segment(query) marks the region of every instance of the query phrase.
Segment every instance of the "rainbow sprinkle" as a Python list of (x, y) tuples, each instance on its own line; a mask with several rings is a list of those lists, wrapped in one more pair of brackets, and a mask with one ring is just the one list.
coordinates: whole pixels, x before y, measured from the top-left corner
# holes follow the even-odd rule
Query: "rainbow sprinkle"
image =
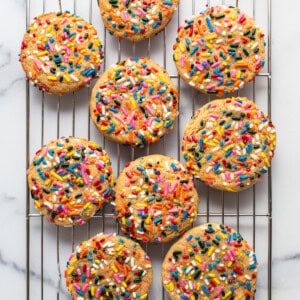
[(101, 300), (108, 299), (146, 299), (148, 295), (148, 291), (151, 285), (152, 279), (152, 267), (150, 259), (143, 250), (140, 245), (132, 241), (114, 234), (105, 234), (101, 233), (87, 241), (82, 242), (71, 255), (67, 264), (67, 268), (64, 275), (66, 279), (66, 284), (70, 293), (77, 299), (97, 299)]
[(97, 32), (93, 26), (79, 17), (72, 14), (67, 11), (62, 13), (49, 13), (35, 17), (34, 21), (29, 27), (23, 39), (21, 50), (20, 60), (29, 80), (40, 89), (49, 93), (61, 94), (65, 93), (69, 93), (88, 85), (92, 79), (98, 74), (103, 57), (103, 52), (101, 42), (97, 36)]
[(173, 47), (174, 51), (173, 57), (180, 76), (190, 85), (202, 92), (219, 96), (233, 92), (243, 87), (245, 82), (251, 82), (264, 65), (265, 49), (264, 35), (261, 29), (256, 25), (254, 21), (238, 8), (221, 6), (214, 6), (198, 15), (185, 20), (184, 24), (178, 28), (178, 35), (175, 43)]
[(192, 177), (179, 162), (168, 157), (160, 155), (152, 155), (139, 158), (135, 161), (128, 164), (118, 178), (116, 185), (116, 199), (114, 203), (114, 217), (121, 226), (123, 232), (133, 238), (146, 242), (152, 242), (156, 243), (165, 242), (179, 237), (190, 227), (197, 216), (198, 196), (193, 181)]
[(91, 116), (100, 132), (109, 138), (123, 144), (129, 144), (133, 146), (143, 146), (157, 142), (165, 134), (173, 129), (175, 120), (178, 114), (178, 92), (166, 72), (158, 65), (146, 58), (142, 58), (134, 57), (120, 62), (110, 67), (102, 76), (96, 84), (93, 91), (90, 103)]
[(182, 145), (182, 153), (185, 160), (187, 169), (194, 175), (208, 185), (215, 188), (235, 192), (245, 189), (256, 183), (267, 172), (274, 154), (276, 143), (276, 133), (273, 125), (266, 114), (260, 111), (256, 104), (246, 98), (230, 98), (212, 101), (199, 109), (192, 118), (186, 127)]
[(50, 142), (39, 150), (36, 153), (27, 172), (29, 188), (36, 207), (50, 222), (66, 226), (84, 224), (86, 220), (93, 216), (96, 211), (104, 206), (107, 201), (112, 198), (113, 192), (114, 179), (110, 160), (107, 154), (100, 146), (93, 142), (72, 137), (64, 137)]
[(201, 300), (224, 300), (253, 299), (255, 291), (258, 264), (255, 253), (239, 233), (237, 233), (228, 226), (216, 224), (204, 224), (189, 231), (178, 241), (171, 248), (165, 258), (163, 263), (162, 278), (164, 286), (172, 299)]

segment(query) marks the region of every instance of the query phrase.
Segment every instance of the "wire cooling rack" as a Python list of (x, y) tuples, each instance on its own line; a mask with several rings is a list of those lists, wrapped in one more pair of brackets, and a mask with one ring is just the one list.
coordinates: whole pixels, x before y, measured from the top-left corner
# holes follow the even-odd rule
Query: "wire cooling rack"
[[(231, 0), (182, 0), (177, 11), (166, 30), (147, 41), (136, 43), (117, 40), (108, 34), (102, 24), (96, 0), (50, 0), (36, 1), (26, 0), (26, 27), (30, 24), (34, 16), (44, 12), (68, 10), (75, 13), (94, 24), (104, 45), (105, 59), (102, 66), (102, 70), (121, 59), (136, 55), (149, 57), (166, 68), (180, 92), (180, 115), (173, 131), (158, 143), (144, 149), (136, 149), (119, 145), (104, 139), (90, 122), (88, 104), (90, 88), (62, 97), (52, 96), (39, 91), (27, 82), (26, 89), (26, 149), (27, 167), (35, 151), (50, 140), (62, 136), (79, 136), (96, 141), (106, 149), (111, 158), (115, 175), (119, 174), (125, 163), (142, 155), (157, 153), (165, 154), (181, 160), (180, 145), (185, 125), (195, 110), (200, 106), (211, 100), (209, 96), (201, 94), (187, 86), (178, 76), (172, 60), (172, 46), (175, 39), (177, 27), (188, 17), (212, 5), (221, 4), (238, 6), (254, 17), (266, 34), (267, 47), (265, 67), (252, 83), (249, 84), (239, 93), (254, 101), (271, 116), (271, 0)], [(116, 223), (112, 219), (111, 208), (108, 204), (104, 210), (98, 212), (86, 225), (70, 228), (62, 228), (49, 223), (35, 211), (27, 188), (26, 205), (26, 300), (63, 299), (71, 299), (64, 285), (63, 272), (69, 255), (77, 244), (99, 232), (120, 232)], [(262, 182), (247, 190), (239, 193), (230, 193), (213, 190), (198, 182), (196, 183), (201, 202), (198, 211), (197, 224), (208, 222), (224, 223), (235, 228), (253, 245), (260, 263), (258, 277), (256, 300), (272, 299), (272, 188), (270, 171)], [(162, 287), (160, 273), (162, 260), (171, 243), (162, 245), (142, 245), (152, 259), (154, 272), (154, 281), (148, 299), (169, 299)]]

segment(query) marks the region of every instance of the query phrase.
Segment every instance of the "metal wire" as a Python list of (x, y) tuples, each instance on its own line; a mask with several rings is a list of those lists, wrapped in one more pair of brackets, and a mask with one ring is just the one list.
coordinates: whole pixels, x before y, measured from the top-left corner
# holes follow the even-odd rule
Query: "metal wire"
[[(272, 292), (272, 184), (271, 180), (272, 174), (271, 169), (268, 174), (267, 193), (267, 203), (268, 205), (266, 213), (257, 213), (256, 208), (256, 200), (257, 196), (255, 187), (252, 188), (252, 212), (245, 213), (240, 211), (240, 193), (235, 194), (235, 212), (230, 213), (226, 211), (226, 192), (220, 192), (221, 208), (221, 213), (210, 208), (210, 201), (213, 197), (208, 187), (206, 191), (206, 211), (197, 214), (198, 218), (205, 219), (208, 223), (211, 218), (220, 218), (222, 223), (226, 223), (226, 219), (235, 220), (238, 232), (240, 228), (240, 219), (252, 219), (252, 242), (254, 249), (256, 246), (256, 226), (257, 218), (267, 220), (268, 248), (268, 257), (267, 284), (268, 286), (267, 299), (271, 300)], [(31, 231), (32, 226), (31, 220), (40, 218), (40, 299), (44, 299), (44, 274), (45, 270), (44, 261), (44, 246), (45, 238), (44, 219), (37, 213), (30, 212), (31, 203), (30, 194), (28, 188), (26, 190), (26, 300), (31, 300), (30, 288), (33, 288), (31, 280), (31, 261), (33, 257), (31, 253), (30, 243), (33, 237)], [(268, 5), (267, 11), (268, 25), (268, 44), (267, 61), (268, 65), (267, 72), (262, 72), (256, 76), (267, 79), (268, 111), (269, 116), (271, 116), (271, 10), (271, 0), (266, 0)], [(30, 158), (30, 152), (32, 149), (31, 138), (31, 122), (30, 118), (32, 97), (31, 96), (29, 83), (26, 80), (26, 165), (28, 169)], [(56, 247), (57, 283), (56, 298), (59, 300), (62, 292), (61, 283), (61, 274), (62, 273), (60, 244), (61, 242), (63, 229), (58, 226), (56, 228)], [(41, 146), (45, 143), (44, 139), (45, 135), (45, 104), (47, 100), (43, 91), (41, 94)], [(106, 224), (108, 220), (112, 218), (112, 214), (103, 210), (95, 215), (93, 219), (100, 223), (102, 231), (106, 232)], [(77, 123), (76, 112), (77, 94), (73, 92), (71, 101), (72, 111), (72, 136), (76, 136), (76, 121)], [(56, 132), (58, 138), (60, 136), (61, 102), (61, 98), (58, 96), (56, 107)], [(179, 116), (177, 123), (177, 159), (180, 160), (181, 126), (181, 120)], [(166, 43), (167, 29), (161, 34), (163, 38), (163, 65), (166, 70), (167, 67), (167, 47)], [(107, 30), (104, 28), (103, 39), (105, 57), (102, 65), (104, 70), (108, 67), (106, 58), (107, 52)], [(117, 175), (121, 172), (121, 147), (118, 143), (115, 148), (117, 159)], [(194, 113), (198, 105), (198, 93), (192, 89), (192, 112)], [(30, 22), (31, 0), (26, 0), (26, 29)], [(181, 91), (181, 80), (178, 74), (171, 74), (170, 77), (177, 81), (178, 90)], [(118, 62), (122, 57), (122, 41), (119, 40), (117, 46)], [(87, 138), (91, 139), (91, 130), (90, 113), (88, 108), (88, 123)], [(75, 241), (75, 230), (73, 226), (71, 233), (71, 247), (73, 252)], [(89, 0), (89, 21), (92, 22), (93, 7), (92, 0)], [(149, 59), (151, 55), (151, 38), (147, 43), (146, 52)], [(163, 137), (161, 144), (161, 152), (166, 155), (166, 141)], [(177, 15), (177, 25), (181, 25), (180, 9), (183, 4), (179, 4)], [(136, 155), (135, 148), (130, 146), (130, 159), (134, 160)], [(92, 224), (88, 221), (87, 228), (87, 237), (81, 237), (84, 239), (90, 237)], [(256, 83), (254, 79), (252, 93), (254, 102), (256, 99)], [(136, 56), (136, 43), (132, 43), (132, 55)], [(191, 2), (192, 8), (192, 13), (195, 14), (196, 10), (195, 0)], [(165, 246), (161, 245), (161, 261), (165, 254)], [(167, 298), (163, 288), (161, 286), (161, 296), (163, 300)], [(74, 13), (77, 14), (77, 0), (74, 0)], [(146, 155), (150, 154), (151, 147), (147, 146), (145, 150)], [(253, 16), (255, 16), (256, 7), (255, 0), (253, 2)], [(61, 0), (58, 0), (59, 11), (62, 11), (62, 7)], [(46, 0), (43, 0), (43, 13), (45, 10), (46, 4)], [(206, 0), (207, 6), (210, 7), (212, 1)], [(104, 137), (102, 145), (105, 149), (106, 141)], [(152, 246), (144, 245), (146, 251)], [(220, 4), (225, 4), (226, 0), (220, 0)], [(91, 90), (89, 87), (88, 92), (88, 97), (90, 97)], [(236, 0), (234, 4), (239, 5), (239, 1)], [(181, 104), (180, 97), (179, 98), (179, 108)], [(210, 101), (210, 97), (206, 97), (207, 101)], [(119, 234), (119, 225), (117, 229)]]

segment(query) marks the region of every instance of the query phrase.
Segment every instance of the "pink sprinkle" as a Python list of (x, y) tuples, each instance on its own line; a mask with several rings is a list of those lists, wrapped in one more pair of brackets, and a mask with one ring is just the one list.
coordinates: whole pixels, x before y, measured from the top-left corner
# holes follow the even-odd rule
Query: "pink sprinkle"
[(82, 288), (82, 290), (84, 293), (87, 289), (89, 285), (87, 284), (89, 283), (85, 283)]
[(128, 21), (128, 15), (127, 11), (124, 11), (123, 14), (125, 23), (126, 22)]
[(96, 197), (90, 197), (92, 196), (88, 197), (88, 201), (93, 202), (96, 200)]
[(90, 278), (90, 268), (88, 266), (86, 272), (88, 278)]
[(185, 285), (185, 280), (182, 278), (180, 281), (180, 285), (183, 286)]
[(108, 239), (109, 237), (113, 236), (113, 233), (109, 233), (105, 235), (107, 236)]
[(88, 179), (86, 177), (85, 171), (85, 167), (83, 163), (80, 164), (81, 168), (81, 172), (84, 183), (87, 184), (89, 183)]
[(171, 186), (170, 191), (172, 193), (173, 193), (178, 185), (178, 182), (177, 181)]
[(164, 196), (166, 197), (168, 194), (169, 187), (169, 183), (170, 182), (166, 181), (164, 187)]
[(73, 253), (69, 256), (69, 260), (72, 260), (75, 255), (75, 253)]
[(210, 117), (214, 119), (218, 119), (219, 115), (217, 114), (209, 114), (209, 118)]
[(204, 42), (200, 39), (199, 40), (198, 38), (197, 43), (202, 46), (204, 45)]
[(163, 176), (161, 175), (155, 180), (159, 183), (163, 181)]
[(233, 103), (237, 106), (241, 106), (242, 104), (240, 102), (236, 101)]
[(167, 211), (170, 213), (177, 213), (178, 211), (178, 209), (177, 208), (173, 208)]
[(235, 186), (239, 186), (241, 183), (242, 182), (238, 181), (235, 183)]
[(148, 119), (150, 120), (147, 121), (147, 126), (151, 126), (154, 120), (154, 118), (152, 117)]
[(114, 278), (119, 285), (121, 282), (121, 281), (118, 275), (115, 273), (114, 276)]
[(61, 168), (57, 170), (56, 173), (59, 174), (65, 171)]
[(147, 82), (143, 82), (142, 85), (143, 87), (147, 88), (148, 87), (148, 83)]
[(213, 104), (209, 107), (212, 108), (216, 108), (217, 106), (217, 104)]
[(96, 165), (98, 168), (103, 169), (104, 167), (104, 165), (102, 163), (98, 162), (97, 161)]
[(120, 122), (123, 123), (125, 123), (124, 119), (117, 114), (115, 114), (114, 117), (116, 119)]
[(160, 98), (162, 96), (158, 95), (153, 95), (152, 97), (151, 95), (151, 100), (155, 100)]
[(187, 183), (183, 183), (182, 185), (187, 191), (189, 188), (189, 187)]
[(241, 170), (234, 172), (234, 176), (238, 176), (242, 174), (244, 172)]
[(87, 77), (84, 81), (85, 83), (89, 83), (92, 79), (92, 77)]
[(235, 151), (233, 148), (232, 153), (233, 155), (237, 155), (236, 149)]
[(185, 59), (184, 55), (181, 55), (180, 58), (180, 66), (183, 67), (184, 67), (185, 64), (184, 57)]
[(99, 298), (100, 296), (101, 291), (100, 290), (98, 287), (95, 294), (96, 298)]
[(121, 107), (121, 109), (122, 113), (126, 116), (128, 116), (128, 114), (127, 110), (123, 107)]
[(231, 249), (230, 252), (233, 257), (237, 256), (236, 255), (236, 253), (234, 249)]
[(240, 129), (243, 128), (243, 122), (240, 121), (238, 124), (238, 128)]
[(245, 20), (245, 15), (243, 14), (241, 14), (237, 20), (240, 24), (241, 23)]
[(215, 32), (218, 34), (221, 32), (220, 28), (216, 26), (215, 28)]
[(201, 270), (204, 271), (206, 270), (207, 263), (205, 261), (204, 263), (203, 261)]
[(197, 63), (195, 63), (195, 66), (198, 70), (202, 71), (204, 68), (201, 64)]
[(67, 18), (64, 18), (61, 22), (62, 25), (66, 23), (67, 22)]
[(130, 186), (130, 183), (129, 182), (125, 182), (125, 186), (128, 187)]
[(215, 88), (217, 86), (213, 84), (211, 85), (210, 85), (206, 88), (209, 90), (211, 90)]
[(41, 66), (37, 58), (34, 59), (35, 66), (36, 66), (38, 70), (41, 70)]
[(218, 296), (219, 295), (223, 292), (224, 288), (222, 285), (217, 291)]
[(138, 7), (138, 11), (142, 14), (140, 15), (146, 15), (145, 11), (140, 7)]
[(79, 285), (80, 284), (75, 283), (74, 286), (77, 290), (81, 290), (81, 289)]
[(77, 274), (80, 275), (82, 274), (80, 269), (78, 268), (77, 270)]
[(136, 115), (136, 114), (134, 111), (129, 118), (128, 123), (129, 124), (133, 126), (133, 123), (132, 123)]
[(66, 32), (63, 33), (63, 38), (66, 39), (67, 39), (68, 36)]
[(225, 178), (228, 182), (230, 180), (230, 176), (229, 172), (226, 172), (225, 174)]
[(56, 183), (57, 187), (63, 187), (62, 183), (58, 182)]
[(214, 65), (213, 63), (211, 67), (214, 68), (215, 68), (220, 65), (220, 62), (218, 61), (219, 62), (215, 62)]
[(146, 69), (142, 68), (144, 69), (140, 69), (142, 70), (140, 71), (142, 75), (146, 75)]
[(48, 42), (47, 44), (50, 50), (53, 51), (54, 49), (52, 45), (52, 43)]
[(137, 207), (136, 210), (139, 211), (144, 211), (145, 208), (143, 207)]
[(231, 76), (232, 78), (236, 78), (236, 71), (234, 68), (231, 72)]
[(152, 115), (154, 115), (154, 112), (151, 107), (147, 104), (145, 107), (148, 112)]

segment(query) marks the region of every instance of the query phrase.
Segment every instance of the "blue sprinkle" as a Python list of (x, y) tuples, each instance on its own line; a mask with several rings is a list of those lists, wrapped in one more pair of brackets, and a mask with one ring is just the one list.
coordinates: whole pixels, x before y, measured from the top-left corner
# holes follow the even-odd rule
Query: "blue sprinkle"
[(239, 161), (243, 161), (247, 160), (247, 156), (240, 156), (236, 159)]
[(208, 289), (207, 289), (205, 285), (202, 285), (201, 287), (203, 292), (207, 295), (210, 295), (210, 293)]
[(207, 25), (209, 28), (210, 32), (213, 32), (214, 30), (209, 17), (207, 17), (206, 20)]
[(76, 293), (81, 296), (83, 297), (84, 296), (84, 292), (80, 291), (81, 290), (76, 290)]
[(199, 47), (200, 46), (198, 46), (194, 47), (190, 52), (190, 55), (193, 55), (198, 51)]
[(206, 159), (207, 161), (211, 159), (212, 158), (212, 154), (208, 154), (206, 157)]
[(156, 20), (158, 21), (154, 22), (152, 26), (154, 29), (157, 28), (160, 22), (161, 21)]
[(199, 143), (200, 150), (203, 150), (203, 142), (204, 142), (203, 138), (200, 138)]
[(156, 225), (161, 222), (162, 222), (162, 217), (159, 217), (154, 220), (154, 224)]
[(189, 235), (186, 239), (188, 241), (190, 241), (193, 237), (193, 235)]
[(248, 176), (246, 175), (241, 175), (240, 177), (239, 175), (239, 180), (242, 181), (248, 179)]
[(173, 2), (171, 1), (163, 1), (163, 4), (168, 6), (172, 6), (173, 4)]
[(246, 283), (246, 287), (250, 292), (251, 290), (251, 285), (249, 281), (247, 281)]

